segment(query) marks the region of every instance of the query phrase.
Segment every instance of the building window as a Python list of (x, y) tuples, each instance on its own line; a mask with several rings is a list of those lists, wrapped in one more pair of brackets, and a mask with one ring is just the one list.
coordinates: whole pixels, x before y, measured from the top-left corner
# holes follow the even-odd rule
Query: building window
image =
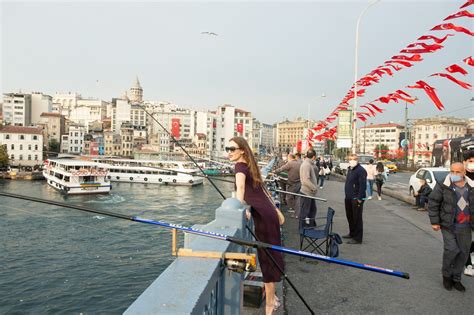
[(35, 161), (39, 160), (38, 159), (38, 155), (35, 155)]
[(23, 160), (23, 155), (21, 153), (19, 156), (19, 160)]
[(8, 134), (6, 134), (5, 137), (5, 139), (10, 139), (10, 135)]
[(14, 144), (11, 144), (11, 150), (14, 150)]
[(33, 135), (33, 140), (38, 140), (38, 136), (37, 135)]
[(20, 137), (20, 140), (24, 140), (25, 139), (24, 135), (20, 135), (19, 139)]
[(35, 145), (35, 150), (38, 150), (38, 145)]
[(14, 160), (14, 154), (11, 155), (11, 160)]
[(28, 159), (30, 162), (31, 158), (31, 155), (28, 155)]
[(28, 150), (31, 150), (31, 144), (28, 145)]

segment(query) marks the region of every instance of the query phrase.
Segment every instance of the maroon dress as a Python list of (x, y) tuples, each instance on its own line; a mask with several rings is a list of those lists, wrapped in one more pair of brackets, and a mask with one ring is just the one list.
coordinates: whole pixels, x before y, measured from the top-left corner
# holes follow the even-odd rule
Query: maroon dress
[[(255, 233), (259, 241), (275, 245), (281, 246), (281, 237), (279, 220), (273, 204), (263, 190), (261, 186), (254, 187), (252, 178), (248, 167), (246, 163), (239, 162), (235, 166), (235, 174), (242, 173), (246, 176), (245, 183), (245, 191), (244, 198), (245, 202), (251, 206), (251, 212), (255, 227)], [(265, 252), (263, 248), (258, 248), (257, 251), (259, 261), (263, 276), (263, 280), (265, 283), (281, 281), (281, 273), (274, 264)], [(284, 270), (284, 263), (282, 253), (268, 250), (280, 267)]]

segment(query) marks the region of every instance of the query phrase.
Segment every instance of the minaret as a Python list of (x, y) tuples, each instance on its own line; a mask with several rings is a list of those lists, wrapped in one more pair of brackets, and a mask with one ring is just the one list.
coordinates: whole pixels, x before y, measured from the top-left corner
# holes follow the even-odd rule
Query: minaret
[(135, 82), (129, 91), (129, 98), (131, 102), (142, 102), (143, 100), (143, 90), (141, 86), (137, 75)]

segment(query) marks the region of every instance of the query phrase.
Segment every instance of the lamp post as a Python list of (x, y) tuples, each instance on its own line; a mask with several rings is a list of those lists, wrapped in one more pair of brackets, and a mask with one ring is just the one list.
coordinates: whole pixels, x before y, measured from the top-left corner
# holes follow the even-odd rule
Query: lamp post
[(362, 18), (367, 10), (372, 6), (379, 2), (381, 0), (374, 0), (366, 6), (359, 16), (357, 20), (356, 30), (355, 47), (355, 67), (354, 90), (354, 100), (352, 110), (352, 115), (353, 119), (352, 130), (353, 135), (352, 144), (352, 153), (356, 153), (356, 148), (357, 134), (356, 130), (357, 118), (356, 114), (357, 112), (357, 100), (358, 86), (357, 82), (358, 78), (358, 55), (359, 37), (359, 33), (360, 23)]

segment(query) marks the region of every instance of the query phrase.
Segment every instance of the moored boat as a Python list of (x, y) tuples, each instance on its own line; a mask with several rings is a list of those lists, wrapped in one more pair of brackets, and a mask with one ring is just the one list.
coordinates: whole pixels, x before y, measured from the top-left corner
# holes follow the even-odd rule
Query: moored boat
[(43, 171), (43, 175), (47, 181), (48, 185), (61, 192), (68, 195), (77, 194), (86, 194), (109, 193), (111, 189), (111, 185), (107, 178), (107, 169), (103, 164), (89, 161), (70, 159), (45, 160), (45, 167)]

